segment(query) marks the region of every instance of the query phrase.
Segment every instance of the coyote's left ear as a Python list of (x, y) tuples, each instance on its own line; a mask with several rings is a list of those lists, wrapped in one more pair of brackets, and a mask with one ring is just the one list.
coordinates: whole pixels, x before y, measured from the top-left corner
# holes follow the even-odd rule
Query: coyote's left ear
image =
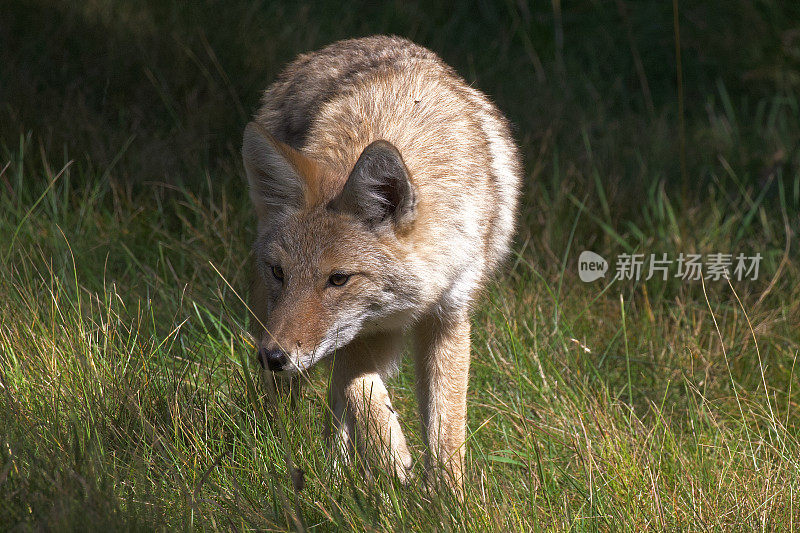
[(416, 208), (416, 196), (414, 187), (409, 178), (408, 170), (398, 150), (389, 142), (382, 140), (373, 142), (365, 148), (353, 168), (340, 194), (330, 202), (329, 208), (337, 211), (350, 213), (365, 222), (371, 227), (379, 227), (391, 222), (396, 228), (413, 220)]
[(259, 219), (263, 219), (278, 210), (286, 208), (299, 208), (304, 204), (305, 185), (298, 169), (308, 165), (308, 160), (297, 151), (276, 139), (262, 127), (253, 121), (245, 127), (242, 151), (243, 160), (249, 184), (250, 196)]

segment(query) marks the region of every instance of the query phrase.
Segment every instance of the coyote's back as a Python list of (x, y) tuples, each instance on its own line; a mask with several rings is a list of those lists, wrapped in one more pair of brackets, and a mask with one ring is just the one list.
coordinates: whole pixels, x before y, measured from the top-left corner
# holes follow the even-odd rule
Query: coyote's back
[[(303, 370), (336, 351), (332, 401), (357, 402), (348, 396), (349, 387), (371, 371), (379, 379), (400, 352), (400, 340), (406, 333), (414, 337), (419, 358), (417, 367), (420, 401), (433, 452), (443, 447), (461, 458), (469, 349), (469, 307), (483, 284), (507, 254), (513, 233), (521, 171), (519, 156), (506, 120), (482, 93), (470, 87), (432, 52), (402, 38), (379, 36), (339, 42), (294, 60), (264, 94), (263, 106), (245, 132), (243, 154), (259, 226), (254, 252), (257, 269), (252, 295), (262, 358), (271, 370), (288, 373)], [(399, 451), (396, 428), (393, 459), (406, 465), (405, 455)], [(379, 409), (379, 415), (395, 421), (396, 415)], [(460, 481), (460, 467), (451, 469)]]

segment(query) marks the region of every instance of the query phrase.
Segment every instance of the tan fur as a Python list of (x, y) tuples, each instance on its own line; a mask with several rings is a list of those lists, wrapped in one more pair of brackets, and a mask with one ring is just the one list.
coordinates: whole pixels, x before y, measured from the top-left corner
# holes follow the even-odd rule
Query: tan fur
[[(401, 38), (379, 36), (336, 43), (317, 52), (298, 57), (265, 93), (263, 107), (245, 132), (243, 154), (259, 228), (254, 248), (255, 274), (252, 301), (263, 359), (285, 355), (278, 364), (281, 375), (304, 371), (323, 358), (333, 361), (330, 438), (342, 449), (371, 456), (372, 460), (405, 480), (412, 460), (382, 380), (395, 367), (406, 334), (414, 338), (420, 410), (430, 449), (431, 472), (446, 471), (446, 480), (459, 492), (462, 485), (469, 355), (469, 309), (481, 288), (505, 257), (513, 232), (521, 169), (518, 153), (505, 119), (482, 93), (470, 87), (433, 53)], [(341, 287), (330, 282), (337, 273), (351, 275)]]

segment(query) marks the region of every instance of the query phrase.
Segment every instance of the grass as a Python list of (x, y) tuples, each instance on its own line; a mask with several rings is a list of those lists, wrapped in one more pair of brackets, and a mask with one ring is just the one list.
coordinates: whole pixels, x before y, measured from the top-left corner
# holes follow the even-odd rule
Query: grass
[[(795, 530), (800, 519), (800, 386), (796, 364), (800, 349), (800, 266), (796, 244), (800, 221), (800, 103), (796, 95), (796, 13), (777, 4), (740, 1), (708, 22), (706, 7), (687, 11), (683, 20), (688, 187), (679, 181), (671, 11), (656, 5), (626, 6), (632, 37), (600, 31), (622, 16), (616, 4), (579, 3), (561, 12), (498, 4), (424, 10), (419, 6), (369, 9), (370, 24), (348, 15), (337, 26), (328, 21), (326, 2), (308, 8), (231, 2), (228, 10), (92, 1), (79, 9), (53, 3), (63, 25), (44, 19), (46, 38), (31, 32), (31, 20), (48, 4), (12, 4), (0, 32), (5, 84), (0, 113), (0, 498), (0, 525), (12, 529), (604, 530)], [(333, 476), (326, 467), (322, 436), (326, 375), (318, 370), (294, 410), (270, 403), (252, 362), (245, 305), (253, 224), (236, 151), (242, 124), (274, 69), (297, 52), (345, 35), (397, 31), (432, 46), (497, 99), (513, 120), (526, 158), (526, 184), (515, 255), (475, 310), (469, 401), (466, 498), (462, 504), (417, 484), (402, 488), (383, 475), (372, 485), (350, 470)], [(579, 281), (576, 256), (588, 248), (612, 261), (621, 253), (759, 253), (764, 257), (757, 281)], [(409, 361), (389, 387), (415, 454), (422, 454)], [(110, 35), (96, 71), (79, 69), (103, 35)], [(755, 35), (741, 54), (727, 37), (746, 25)], [(305, 475), (305, 487), (296, 491), (286, 454)], [(639, 55), (651, 89), (643, 91), (631, 50)], [(64, 49), (63, 80), (51, 72), (57, 50)], [(620, 52), (607, 64), (598, 59), (609, 50)], [(552, 37), (561, 23), (564, 41)]]

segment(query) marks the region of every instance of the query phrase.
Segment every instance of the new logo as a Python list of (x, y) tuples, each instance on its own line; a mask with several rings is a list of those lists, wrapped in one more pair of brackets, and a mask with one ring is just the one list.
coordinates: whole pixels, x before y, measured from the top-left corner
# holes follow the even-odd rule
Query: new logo
[(608, 262), (603, 257), (596, 253), (588, 250), (581, 253), (578, 260), (579, 272), (580, 279), (584, 282), (591, 282), (605, 276), (605, 275), (609, 268)]

